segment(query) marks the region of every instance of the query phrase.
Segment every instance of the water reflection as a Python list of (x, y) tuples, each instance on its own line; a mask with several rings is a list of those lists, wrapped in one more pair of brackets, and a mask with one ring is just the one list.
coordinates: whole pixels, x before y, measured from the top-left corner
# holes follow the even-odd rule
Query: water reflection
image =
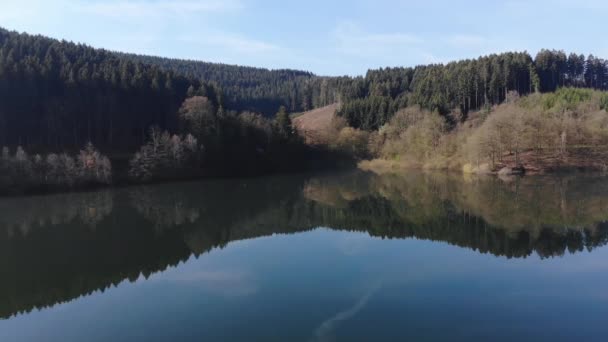
[(79, 194), (57, 195), (10, 198), (0, 198), (0, 235), (3, 231), (10, 236), (17, 234), (25, 236), (32, 229), (58, 225), (76, 221), (84, 226), (93, 228), (107, 216), (113, 209), (112, 192), (108, 191)]
[[(361, 231), (382, 238), (415, 238), (443, 242), (499, 256), (526, 257), (534, 253), (546, 258), (602, 247), (608, 240), (608, 182), (600, 176), (574, 176), (532, 177), (504, 180), (493, 178), (464, 178), (460, 175), (411, 173), (397, 176), (382, 176), (354, 171), (348, 173), (241, 180), (229, 180), (159, 185), (89, 193), (0, 199), (0, 275), (4, 281), (0, 285), (0, 316), (5, 317), (67, 301), (130, 280), (151, 274), (234, 241), (272, 235), (306, 231), (322, 226), (336, 230)], [(365, 296), (351, 308), (331, 318), (316, 331), (319, 337), (333, 324), (365, 302)], [(214, 278), (219, 283), (232, 279), (222, 275), (204, 273), (192, 277)], [(239, 288), (232, 291), (252, 291), (252, 288)], [(229, 277), (246, 277), (240, 273)]]
[[(514, 257), (525, 257), (536, 251), (541, 257), (562, 256), (565, 251), (576, 252), (606, 244), (606, 226), (605, 221), (608, 216), (608, 185), (605, 178), (592, 176), (538, 177), (519, 178), (509, 182), (492, 177), (467, 179), (455, 174), (433, 174), (413, 173), (399, 176), (370, 176), (365, 187), (360, 174), (338, 182), (325, 181), (306, 191), (307, 197), (319, 203), (338, 203), (334, 208), (343, 206), (333, 214), (340, 214), (334, 219), (329, 218), (329, 227), (367, 231), (372, 235), (393, 238), (413, 237), (446, 242), (501, 256)], [(333, 198), (327, 200), (326, 194), (332, 194)]]

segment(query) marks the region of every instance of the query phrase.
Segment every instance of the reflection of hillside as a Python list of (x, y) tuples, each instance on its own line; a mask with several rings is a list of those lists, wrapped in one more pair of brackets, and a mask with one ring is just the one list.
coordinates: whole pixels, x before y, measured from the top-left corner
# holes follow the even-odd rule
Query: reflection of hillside
[(464, 181), (460, 175), (440, 174), (423, 174), (417, 173), (407, 176), (389, 176), (375, 177), (372, 186), (380, 194), (394, 203), (403, 201), (429, 214), (423, 216), (430, 217), (437, 216), (438, 205), (442, 202), (449, 202), (455, 209), (484, 220), (488, 224), (512, 233), (525, 231), (537, 236), (542, 228), (594, 229), (597, 223), (608, 219), (608, 183), (602, 177), (582, 176), (577, 178), (573, 176), (565, 177), (532, 177), (517, 179), (510, 183), (506, 183), (494, 177), (482, 178)]
[[(608, 224), (601, 223), (596, 225), (591, 229), (579, 229), (581, 230), (541, 228), (536, 236), (525, 230), (514, 233), (488, 225), (483, 219), (458, 211), (448, 204), (444, 204), (444, 216), (433, 217), (425, 222), (421, 222), (419, 214), (411, 217), (416, 221), (407, 221), (399, 216), (403, 215), (394, 210), (394, 204), (381, 198), (377, 198), (373, 200), (352, 202), (347, 211), (358, 208), (369, 215), (343, 219), (348, 214), (340, 214), (341, 209), (334, 213), (335, 221), (330, 221), (327, 225), (335, 229), (367, 232), (371, 235), (386, 238), (413, 238), (444, 242), (499, 256), (514, 257), (526, 257), (535, 252), (542, 257), (562, 256), (566, 251), (575, 252), (606, 245), (608, 234)], [(377, 216), (382, 214), (387, 216)]]
[[(284, 208), (282, 200), (301, 193), (302, 179), (278, 178), (272, 180), (234, 181), (222, 181), (199, 183), (186, 183), (132, 188), (114, 191), (97, 198), (107, 210), (96, 211), (105, 215), (90, 216), (92, 206), (93, 193), (73, 194), (55, 201), (23, 198), (7, 199), (1, 208), (14, 211), (10, 216), (2, 216), (1, 227), (20, 227), (25, 220), (29, 228), (22, 234), (0, 234), (0, 278), (7, 280), (0, 283), (0, 318), (63, 302), (115, 285), (125, 280), (134, 280), (165, 269), (187, 259), (192, 254), (199, 255), (236, 239), (232, 227), (276, 206)], [(242, 239), (273, 233), (268, 229), (261, 233), (243, 233)], [(96, 229), (83, 229), (91, 222), (97, 222)], [(52, 203), (64, 205), (48, 205)]]
[[(480, 251), (508, 257), (525, 257), (535, 251), (542, 257), (563, 255), (566, 250), (573, 252), (605, 245), (608, 232), (608, 224), (602, 223), (608, 220), (608, 187), (603, 178), (590, 176), (568, 177), (523, 178), (507, 183), (495, 178), (479, 178), (472, 180), (463, 180), (462, 175), (418, 173), (413, 172), (405, 175), (379, 176), (368, 176), (369, 195), (335, 209), (346, 213), (335, 215), (341, 219), (327, 224), (331, 227), (366, 231), (373, 235), (394, 238), (412, 237), (446, 242)], [(337, 183), (347, 182), (342, 175)]]
[(348, 202), (359, 198), (367, 194), (369, 190), (368, 184), (368, 178), (366, 174), (355, 172), (337, 182), (334, 176), (315, 177), (307, 181), (303, 191), (304, 197), (310, 200), (320, 203), (335, 207), (342, 207), (346, 206)]
[[(83, 229), (82, 223), (74, 221), (56, 225), (49, 229), (45, 226), (33, 229), (26, 235), (0, 236), (0, 276), (3, 280), (0, 284), (0, 316), (5, 317), (21, 312), (56, 304), (118, 284), (126, 279), (135, 280), (141, 275), (148, 275), (176, 264), (190, 255), (188, 248), (184, 246), (178, 231), (171, 231), (160, 236), (152, 229), (139, 229), (146, 223), (141, 218), (131, 215), (132, 210), (125, 211), (117, 207), (99, 222), (95, 230)], [(121, 200), (121, 195), (114, 199)]]
[(608, 224), (600, 223), (607, 220), (608, 187), (598, 177), (526, 178), (507, 183), (494, 179), (464, 180), (460, 177), (443, 174), (410, 174), (402, 176), (379, 176), (357, 172), (308, 178), (301, 176), (170, 184), (113, 191), (33, 198), (4, 199), (0, 204), (0, 277), (10, 280), (0, 283), (0, 316), (4, 317), (70, 300), (113, 285), (157, 272), (185, 260), (192, 254), (199, 255), (233, 241), (281, 233), (301, 232), (321, 226), (340, 230), (359, 231), (386, 238), (413, 238), (441, 241), (486, 253), (510, 257), (524, 257), (536, 252), (542, 257), (556, 256), (604, 245), (608, 239)]
[(169, 192), (160, 196), (154, 193), (153, 188), (147, 187), (138, 187), (130, 192), (131, 203), (138, 213), (153, 224), (159, 230), (172, 228), (183, 224), (196, 222), (200, 217), (201, 209), (186, 202), (184, 196), (173, 192)]

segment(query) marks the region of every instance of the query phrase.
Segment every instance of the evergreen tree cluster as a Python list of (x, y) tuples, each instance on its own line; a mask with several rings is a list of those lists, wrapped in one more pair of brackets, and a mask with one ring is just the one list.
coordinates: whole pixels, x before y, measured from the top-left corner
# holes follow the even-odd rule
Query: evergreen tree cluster
[(346, 77), (321, 77), (305, 71), (284, 69), (272, 70), (261, 68), (232, 65), (140, 55), (117, 53), (119, 57), (135, 62), (156, 66), (164, 70), (175, 72), (188, 78), (201, 80), (206, 83), (215, 84), (221, 87), (224, 97), (224, 106), (237, 111), (253, 111), (271, 117), (280, 106), (284, 106), (291, 112), (305, 111), (331, 104), (338, 101), (338, 91), (342, 82), (350, 80)]
[(188, 87), (193, 84), (199, 86), (197, 82), (171, 71), (166, 71), (154, 66), (119, 58), (113, 53), (79, 44), (26, 34), (21, 34), (0, 29), (0, 144), (54, 148), (62, 146), (80, 146), (89, 140), (100, 146), (122, 147), (139, 145), (142, 141), (149, 126), (158, 125), (168, 129), (176, 126), (175, 112), (186, 96)]
[(465, 119), (470, 110), (476, 110), (508, 101), (510, 92), (523, 95), (535, 92), (551, 92), (561, 87), (581, 87), (608, 90), (608, 61), (591, 55), (586, 58), (582, 55), (571, 54), (567, 56), (563, 51), (549, 50), (541, 50), (534, 59), (527, 53), (505, 53), (443, 64), (420, 66), (413, 68), (389, 68), (369, 71), (364, 79), (353, 79), (349, 86), (341, 90), (344, 102), (338, 114), (346, 119), (353, 127), (365, 129), (376, 129), (388, 122), (395, 112), (409, 105), (419, 105), (428, 110), (436, 111), (445, 116), (450, 112), (460, 114), (447, 117), (449, 121)]

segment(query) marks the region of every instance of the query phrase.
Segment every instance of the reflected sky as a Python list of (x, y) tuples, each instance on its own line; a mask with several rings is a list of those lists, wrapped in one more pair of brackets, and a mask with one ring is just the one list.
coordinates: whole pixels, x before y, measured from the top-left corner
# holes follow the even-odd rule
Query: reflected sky
[(608, 313), (608, 299), (604, 285), (608, 278), (605, 265), (597, 261), (608, 259), (608, 250), (604, 248), (548, 260), (534, 256), (524, 259), (506, 259), (436, 242), (371, 238), (365, 234), (318, 229), (314, 231), (292, 235), (279, 235), (232, 243), (224, 249), (216, 249), (198, 258), (192, 257), (176, 266), (133, 283), (124, 282), (114, 288), (47, 309), (0, 321), (0, 337), (2, 341), (108, 341), (225, 340), (231, 341), (264, 340), (284, 341), (289, 340), (316, 341), (388, 339), (481, 339), (504, 340), (539, 338), (557, 340), (600, 340), (607, 330), (604, 319)]

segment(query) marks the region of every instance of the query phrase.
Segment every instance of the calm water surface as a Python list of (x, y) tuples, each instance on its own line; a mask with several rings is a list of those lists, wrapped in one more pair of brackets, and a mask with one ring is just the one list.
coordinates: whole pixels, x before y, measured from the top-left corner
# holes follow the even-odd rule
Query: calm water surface
[(493, 340), (606, 341), (608, 333), (608, 178), (586, 175), (527, 177), (520, 179), (468, 178), (458, 175), (412, 173), (398, 176), (381, 176), (356, 171), (344, 173), (182, 183), (75, 194), (0, 199), (0, 341), (302, 341)]

